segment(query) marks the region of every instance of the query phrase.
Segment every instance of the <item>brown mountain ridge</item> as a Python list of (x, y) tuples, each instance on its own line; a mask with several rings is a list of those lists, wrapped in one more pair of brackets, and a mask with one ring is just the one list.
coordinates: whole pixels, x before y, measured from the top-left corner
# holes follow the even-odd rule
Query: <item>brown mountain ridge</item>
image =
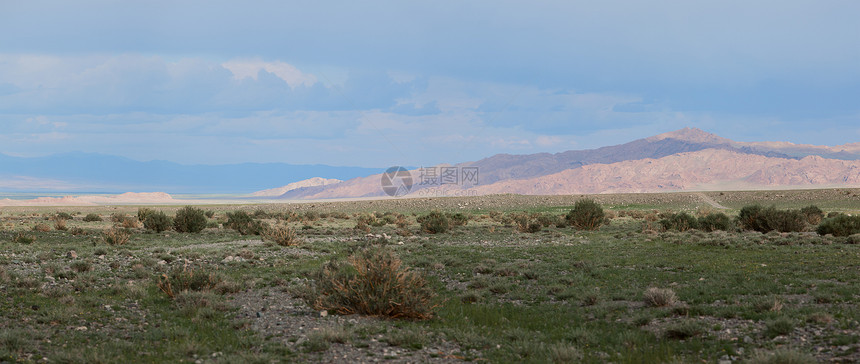
[[(832, 146), (801, 145), (785, 142), (737, 142), (694, 128), (686, 128), (618, 145), (586, 150), (521, 155), (499, 154), (473, 162), (459, 163), (456, 167), (478, 167), (480, 184), (463, 186), (447, 185), (444, 193), (436, 186), (413, 185), (411, 196), (514, 193), (521, 194), (556, 194), (669, 191), (692, 190), (725, 190), (775, 188), (854, 187), (860, 186), (860, 143)], [(300, 188), (289, 191), (278, 197), (284, 199), (319, 199), (385, 196), (380, 184), (381, 174), (328, 185)], [(418, 179), (419, 171), (411, 171), (414, 179)]]

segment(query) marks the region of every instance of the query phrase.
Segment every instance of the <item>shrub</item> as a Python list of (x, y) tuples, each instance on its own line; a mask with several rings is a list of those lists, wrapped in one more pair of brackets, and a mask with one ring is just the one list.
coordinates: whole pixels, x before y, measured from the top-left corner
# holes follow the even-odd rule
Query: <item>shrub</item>
[(533, 220), (528, 213), (522, 212), (524, 213), (515, 213), (510, 215), (510, 218), (513, 222), (519, 232), (528, 233), (534, 233), (538, 232), (542, 229), (543, 225), (539, 222), (537, 220)]
[(765, 335), (772, 338), (778, 336), (791, 334), (790, 333), (794, 330), (796, 323), (795, 321), (789, 318), (782, 317), (766, 322)]
[(110, 245), (122, 245), (126, 244), (129, 240), (131, 234), (128, 230), (124, 229), (116, 228), (112, 228), (107, 230), (102, 233), (102, 238), (104, 242)]
[(565, 218), (570, 225), (578, 229), (585, 230), (596, 230), (603, 224), (605, 215), (602, 207), (593, 200), (589, 199), (584, 199), (576, 202), (573, 209), (569, 211)]
[(786, 210), (766, 209), (767, 213), (765, 215), (767, 219), (767, 224), (772, 230), (776, 230), (780, 232), (800, 232), (806, 230), (807, 218), (798, 210)]
[(147, 219), (150, 214), (155, 213), (156, 210), (146, 207), (139, 207), (137, 214), (137, 217), (139, 221), (143, 222)]
[(438, 211), (433, 211), (428, 214), (417, 218), (418, 222), (421, 226), (422, 231), (433, 234), (443, 233), (449, 230), (451, 226), (451, 224), (447, 215)]
[(400, 259), (384, 247), (372, 246), (359, 251), (348, 259), (348, 264), (332, 261), (326, 264), (316, 275), (316, 283), (305, 296), (306, 301), (317, 310), (325, 310), (343, 315), (358, 314), (410, 319), (430, 319), (439, 305), (435, 303), (436, 294), (422, 275), (403, 266)]
[(36, 238), (32, 236), (28, 235), (23, 232), (19, 232), (13, 237), (12, 241), (15, 243), (28, 245), (34, 243), (36, 240)]
[(242, 235), (259, 235), (263, 232), (264, 224), (260, 221), (254, 219), (246, 211), (237, 211), (232, 213), (228, 211), (226, 214), (228, 218), (226, 225), (230, 228), (234, 229)]
[(700, 335), (704, 332), (704, 330), (701, 324), (693, 320), (686, 320), (667, 327), (664, 334), (666, 338), (671, 339), (683, 340), (692, 337)]
[(179, 294), (190, 291), (210, 291), (223, 281), (222, 277), (214, 273), (208, 273), (194, 270), (187, 262), (180, 268), (175, 268), (168, 272), (161, 275), (157, 282), (157, 287), (171, 299), (176, 298)]
[(132, 234), (130, 229), (114, 227), (103, 231), (101, 235), (104, 242), (110, 245), (124, 245), (129, 241)]
[(207, 223), (204, 211), (198, 208), (191, 206), (185, 206), (177, 212), (174, 218), (174, 229), (179, 232), (199, 233), (201, 231), (206, 227)]
[[(170, 229), (173, 224), (173, 220), (162, 211), (157, 211), (151, 210), (144, 213), (142, 221), (145, 228), (159, 233)], [(138, 216), (141, 216), (140, 212)]]
[(88, 222), (99, 222), (104, 220), (97, 214), (93, 213), (92, 213), (88, 213), (83, 219), (83, 221)]
[(767, 208), (763, 208), (759, 205), (749, 205), (743, 207), (740, 212), (738, 217), (738, 221), (741, 227), (746, 230), (753, 230), (765, 233), (771, 231), (776, 230), (782, 232), (797, 232), (806, 230), (807, 217), (799, 210), (779, 210), (772, 206)]
[(741, 208), (737, 219), (741, 228), (745, 230), (752, 230), (762, 232), (766, 232), (771, 230), (765, 225), (766, 221), (762, 215), (763, 206), (757, 205), (748, 205)]
[(665, 289), (661, 288), (651, 287), (644, 292), (643, 297), (645, 304), (650, 307), (663, 307), (672, 306), (676, 304), (678, 300), (676, 293), (672, 289), (666, 288)]
[(298, 245), (300, 242), (295, 231), (287, 226), (274, 226), (265, 228), (262, 235), (264, 240), (269, 240), (281, 246), (291, 246)]
[(67, 224), (65, 219), (57, 218), (55, 220), (55, 230), (61, 231), (65, 231), (68, 230)]
[(120, 226), (126, 229), (134, 229), (140, 227), (140, 221), (133, 217), (130, 217), (126, 216), (121, 223)]
[(547, 213), (539, 213), (532, 216), (536, 222), (540, 224), (544, 227), (550, 227), (557, 226), (564, 227), (567, 223), (560, 216)]
[(111, 221), (115, 223), (121, 223), (125, 220), (127, 216), (126, 215), (122, 213), (116, 212), (117, 213), (113, 213), (109, 216), (111, 217)]
[(660, 223), (664, 229), (668, 230), (685, 231), (692, 229), (696, 229), (699, 227), (699, 223), (697, 219), (691, 215), (685, 212), (680, 212), (675, 214), (674, 214), (667, 218), (661, 220)]
[(207, 218), (213, 218), (215, 214), (215, 211), (210, 210), (206, 210), (205, 213), (204, 213)]
[(801, 209), (800, 212), (807, 218), (807, 223), (811, 225), (815, 225), (819, 224), (824, 217), (824, 213), (821, 209), (814, 205), (810, 205)]
[(464, 226), (467, 225), (468, 221), (470, 220), (470, 216), (467, 215), (462, 213), (448, 213), (450, 214), (446, 214), (449, 219), (450, 225), (452, 227), (460, 226)]
[(47, 232), (51, 230), (51, 227), (49, 225), (40, 223), (33, 226), (32, 229), (33, 231), (46, 232)]
[(732, 228), (732, 221), (726, 214), (722, 213), (711, 213), (707, 215), (698, 219), (698, 223), (699, 229), (710, 232), (718, 230), (727, 231)]
[(759, 297), (751, 301), (751, 305), (753, 309), (757, 312), (777, 312), (781, 311), (784, 306), (782, 300), (778, 297), (773, 297), (768, 296), (764, 297)]
[(816, 230), (818, 234), (823, 235), (831, 234), (835, 236), (849, 236), (855, 234), (860, 233), (860, 216), (837, 215), (838, 216), (824, 220), (818, 227)]
[(66, 212), (57, 212), (55, 216), (55, 219), (69, 220), (73, 218), (74, 217), (70, 214)]

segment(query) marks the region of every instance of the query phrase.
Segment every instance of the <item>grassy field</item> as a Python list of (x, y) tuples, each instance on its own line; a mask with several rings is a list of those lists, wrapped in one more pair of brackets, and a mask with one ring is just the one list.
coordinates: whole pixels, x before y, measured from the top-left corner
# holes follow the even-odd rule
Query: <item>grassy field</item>
[[(598, 231), (583, 231), (557, 224), (581, 196), (501, 196), (261, 205), (224, 205), (200, 207), (211, 215), (202, 233), (155, 232), (143, 228), (135, 218), (138, 207), (2, 208), (0, 220), (0, 362), (374, 362), (429, 362), (684, 363), (751, 362), (755, 363), (860, 362), (860, 245), (851, 237), (820, 236), (814, 232), (764, 233), (745, 231), (665, 231), (654, 221), (683, 210), (697, 216), (720, 210), (734, 217), (742, 206), (753, 203), (794, 209), (814, 204), (826, 212), (860, 213), (858, 189), (708, 193), (706, 197), (729, 209), (719, 210), (696, 193), (593, 196), (611, 217)], [(433, 319), (413, 321), (320, 312), (304, 303), (322, 264), (343, 260), (372, 245), (394, 252), (406, 266), (426, 278), (438, 304)], [(242, 210), (266, 224), (289, 226), (297, 233), (297, 244), (285, 247), (227, 227), (227, 212)], [(463, 213), (470, 221), (437, 235), (423, 231), (417, 219), (435, 210)], [(102, 234), (116, 225), (131, 234), (128, 243), (109, 245)], [(521, 232), (516, 223), (519, 215), (546, 222), (533, 232)], [(152, 207), (173, 216), (179, 207)], [(103, 221), (83, 221), (88, 214), (98, 215)], [(71, 216), (58, 226), (57, 213)]]

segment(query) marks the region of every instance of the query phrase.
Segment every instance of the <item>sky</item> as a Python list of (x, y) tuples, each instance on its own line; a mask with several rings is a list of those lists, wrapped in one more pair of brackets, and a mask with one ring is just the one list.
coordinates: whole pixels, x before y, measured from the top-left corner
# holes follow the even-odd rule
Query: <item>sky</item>
[(0, 0), (0, 153), (16, 156), (37, 156), (73, 152), (112, 154), (142, 161), (165, 160), (187, 164), (266, 162), (372, 167), (397, 165), (420, 166), (476, 160), (499, 153), (520, 154), (585, 149), (617, 144), (686, 127), (695, 127), (738, 141), (778, 140), (799, 143), (835, 145), (860, 141), (860, 2), (854, 1), (407, 1), (330, 2), (326, 1), (80, 1)]

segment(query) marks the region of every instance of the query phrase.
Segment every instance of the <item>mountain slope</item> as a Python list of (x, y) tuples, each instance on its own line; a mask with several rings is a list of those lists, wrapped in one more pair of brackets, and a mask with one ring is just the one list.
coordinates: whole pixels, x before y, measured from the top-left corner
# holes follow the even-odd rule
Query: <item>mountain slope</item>
[(472, 188), (479, 194), (515, 193), (520, 194), (560, 194), (649, 192), (710, 189), (716, 186), (723, 190), (769, 187), (796, 188), (800, 187), (860, 185), (860, 161), (846, 161), (810, 156), (799, 159), (776, 158), (717, 149), (708, 149), (700, 151), (683, 153), (657, 159), (646, 159), (606, 164), (595, 164), (567, 170), (559, 173), (527, 179), (502, 181)]
[(263, 190), (252, 193), (251, 195), (257, 197), (276, 197), (282, 195), (287, 192), (293, 190), (306, 187), (323, 186), (342, 182), (342, 180), (336, 179), (327, 179), (319, 177), (314, 177), (312, 178), (292, 183), (281, 187)]
[(502, 180), (528, 178), (556, 173), (565, 170), (595, 163), (611, 163), (649, 158), (659, 158), (675, 154), (714, 148), (739, 151), (751, 154), (758, 154), (773, 157), (790, 157), (775, 150), (744, 150), (744, 145), (735, 145), (733, 141), (696, 129), (686, 128), (678, 131), (638, 140), (619, 145), (587, 150), (568, 151), (554, 154), (545, 153), (526, 155), (518, 155), (500, 154), (471, 163), (464, 163), (464, 165), (479, 167), (482, 184), (489, 184)]
[[(468, 190), (475, 193), (558, 193), (635, 192), (703, 188), (720, 183), (719, 188), (745, 185), (749, 188), (759, 188), (773, 185), (791, 187), (857, 184), (853, 161), (860, 158), (860, 143), (834, 147), (822, 146), (808, 146), (777, 142), (737, 142), (694, 128), (685, 128), (615, 146), (602, 147), (598, 149), (524, 155), (500, 154), (474, 162), (460, 163), (457, 167), (479, 167), (479, 184)], [(331, 185), (302, 188), (287, 192), (280, 198), (291, 199), (308, 199), (385, 196), (380, 187), (380, 174)], [(699, 170), (709, 164), (729, 166), (737, 165), (738, 170), (716, 173), (720, 169)], [(423, 186), (415, 184), (410, 195), (426, 195), (436, 193), (425, 189), (439, 186)], [(650, 166), (627, 162), (649, 160)], [(821, 164), (833, 169), (815, 169), (814, 164)], [(445, 186), (446, 191), (457, 190), (459, 186)], [(614, 171), (616, 176), (609, 178), (602, 174)], [(411, 171), (414, 180), (419, 178), (419, 171)], [(569, 187), (575, 184), (589, 186), (576, 189)], [(818, 155), (831, 156), (831, 160)]]

